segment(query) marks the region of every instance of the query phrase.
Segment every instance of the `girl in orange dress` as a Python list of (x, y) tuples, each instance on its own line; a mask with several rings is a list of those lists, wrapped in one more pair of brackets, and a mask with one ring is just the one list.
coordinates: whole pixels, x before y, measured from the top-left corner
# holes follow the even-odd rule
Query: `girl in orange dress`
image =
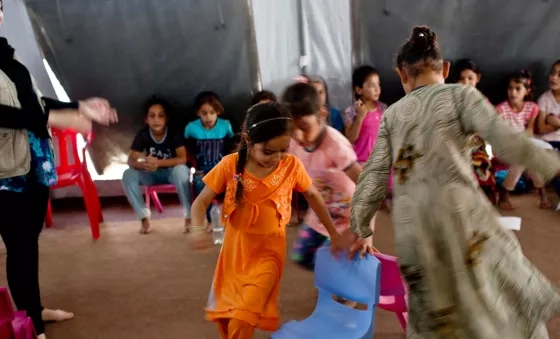
[(256, 328), (274, 332), (279, 326), (278, 298), (280, 281), (286, 257), (286, 225), (290, 219), (292, 190), (302, 192), (328, 232), (333, 244), (337, 244), (339, 236), (324, 202), (298, 158), (288, 153), (292, 129), (292, 121), (288, 110), (280, 104), (268, 102), (255, 105), (247, 111), (240, 151), (224, 157), (219, 164), (204, 177), (205, 187), (192, 206), (192, 216), (193, 232), (190, 236), (192, 247), (196, 249), (212, 247), (210, 235), (203, 233), (205, 212), (217, 194), (226, 191), (221, 215), (225, 229), (224, 241), (215, 272), (206, 312), (206, 319), (216, 323), (222, 339), (251, 339)]

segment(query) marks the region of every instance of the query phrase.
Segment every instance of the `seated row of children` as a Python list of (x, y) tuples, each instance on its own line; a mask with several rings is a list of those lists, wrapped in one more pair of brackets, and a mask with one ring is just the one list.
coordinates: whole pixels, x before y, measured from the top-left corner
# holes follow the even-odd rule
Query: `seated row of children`
[[(141, 185), (173, 184), (176, 188), (184, 211), (185, 222), (184, 231), (189, 232), (191, 192), (189, 183), (190, 170), (187, 166), (187, 152), (196, 171), (193, 178), (194, 195), (198, 195), (204, 186), (202, 179), (225, 155), (234, 150), (232, 142), (234, 132), (229, 121), (219, 117), (224, 111), (218, 96), (212, 92), (202, 92), (195, 99), (194, 108), (199, 119), (191, 122), (186, 126), (183, 135), (168, 135), (171, 131), (167, 127), (169, 104), (161, 98), (151, 98), (145, 107), (145, 121), (147, 126), (138, 133), (132, 144), (128, 162), (130, 167), (123, 175), (124, 190), (138, 218), (142, 222), (141, 233), (150, 233), (150, 212), (143, 201)], [(292, 93), (287, 89), (283, 103), (294, 106), (290, 111), (298, 118), (292, 143), (301, 147), (304, 153), (290, 147), (301, 159), (310, 158), (309, 162), (324, 163), (324, 168), (336, 167), (349, 172), (350, 179), (356, 182), (359, 167), (365, 163), (374, 147), (382, 115), (387, 106), (379, 100), (381, 90), (379, 74), (375, 68), (366, 65), (359, 67), (353, 72), (352, 81), (355, 102), (342, 113), (330, 105), (326, 82), (319, 76), (302, 77), (300, 81), (308, 85)], [(507, 91), (509, 99), (497, 106), (498, 112), (516, 128), (548, 142), (556, 149), (560, 149), (560, 59), (552, 67), (549, 80), (550, 89), (542, 95), (536, 104), (532, 99), (535, 92), (533, 79), (528, 71), (521, 71), (510, 76)], [(480, 185), (492, 203), (497, 203), (496, 181), (483, 139), (474, 137), (471, 144), (474, 171)], [(481, 72), (474, 61), (465, 58), (454, 65), (455, 82), (476, 86), (481, 78)], [(498, 202), (502, 208), (513, 209), (509, 196), (523, 173), (523, 168), (511, 167), (501, 186)], [(539, 192), (539, 207), (550, 208), (543, 181), (537, 176), (530, 176)], [(275, 95), (267, 90), (255, 94), (251, 104), (277, 100)], [(324, 150), (332, 160), (326, 161), (322, 152), (315, 152), (319, 145), (328, 146)], [(317, 95), (317, 103), (313, 102), (306, 90), (313, 90)], [(560, 196), (560, 179), (553, 183)], [(354, 157), (358, 166), (352, 166)], [(353, 156), (349, 161), (347, 154)]]

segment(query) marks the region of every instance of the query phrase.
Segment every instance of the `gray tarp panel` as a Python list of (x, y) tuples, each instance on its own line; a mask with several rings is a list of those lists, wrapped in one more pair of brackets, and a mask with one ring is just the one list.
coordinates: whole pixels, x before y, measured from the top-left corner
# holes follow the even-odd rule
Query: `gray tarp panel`
[(300, 54), (298, 36), (297, 0), (253, 0), (253, 9), (259, 59), (260, 71), (263, 89), (271, 91), (279, 96), (285, 86), (293, 82), (294, 77), (300, 74), (299, 61)]
[(472, 58), (479, 63), (483, 73), (480, 89), (494, 102), (505, 99), (506, 91), (504, 80), (508, 73), (524, 68), (532, 71), (535, 77), (539, 94), (547, 88), (547, 74), (552, 63), (560, 57), (560, 45), (557, 40), (560, 35), (560, 24), (557, 18), (560, 13), (560, 1), (535, 1), (513, 0), (505, 2), (500, 0), (478, 1), (446, 0), (414, 1), (402, 0), (380, 1), (356, 0), (353, 4), (353, 19), (356, 23), (357, 31), (357, 63), (368, 63), (380, 69), (383, 90), (382, 99), (390, 103), (400, 98), (403, 93), (397, 76), (393, 70), (395, 53), (404, 41), (408, 38), (412, 28), (417, 25), (429, 25), (438, 34), (445, 58), (451, 61), (466, 57)]
[(81, 99), (91, 96), (107, 97), (119, 111), (120, 123), (108, 129), (96, 128), (96, 136), (91, 154), (98, 170), (102, 169), (112, 162), (123, 160), (123, 153), (127, 153), (136, 131), (143, 125), (142, 104), (151, 94), (160, 93), (172, 100), (178, 108), (177, 128), (181, 130), (187, 119), (195, 119), (192, 104), (195, 95), (201, 90), (213, 90), (221, 96), (226, 108), (226, 118), (230, 118), (235, 127), (240, 125), (252, 88), (250, 61), (250, 22), (248, 2), (244, 0), (190, 0), (168, 0), (162, 1), (144, 0), (111, 1), (89, 0), (61, 0), (57, 1), (27, 0), (27, 4), (39, 42), (53, 70), (72, 99)]
[(303, 0), (304, 26), (306, 30), (308, 39), (310, 62), (308, 69), (309, 74), (321, 75), (327, 81), (331, 105), (343, 111), (352, 101), (351, 88), (351, 72), (352, 68), (351, 57), (352, 48), (351, 41), (350, 2), (337, 0)]
[(38, 87), (44, 96), (57, 99), (54, 89), (43, 64), (43, 58), (35, 38), (32, 26), (24, 4), (22, 0), (3, 0), (4, 16), (4, 22), (0, 29), (0, 36), (7, 38), (9, 42), (16, 50), (18, 57), (26, 66), (35, 79)]
[[(331, 103), (335, 107), (343, 109), (351, 102), (350, 88), (351, 54), (350, 23), (350, 10), (348, 1), (332, 0), (301, 0), (304, 20), (303, 24), (304, 34), (308, 48), (309, 63), (307, 69), (308, 74), (323, 76), (328, 83)], [(279, 1), (253, 0), (253, 7), (262, 82), (264, 88), (281, 95), (283, 89), (292, 82), (294, 77), (301, 73), (300, 66), (300, 34), (298, 22), (299, 0), (283, 0)]]

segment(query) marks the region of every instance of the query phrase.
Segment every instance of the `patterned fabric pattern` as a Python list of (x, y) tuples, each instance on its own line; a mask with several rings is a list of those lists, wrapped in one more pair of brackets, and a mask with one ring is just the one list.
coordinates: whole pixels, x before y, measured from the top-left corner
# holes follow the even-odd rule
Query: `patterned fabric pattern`
[(555, 287), (525, 258), (513, 233), (500, 225), (497, 212), (481, 192), (472, 170), (471, 148), (466, 147), (468, 137), (476, 133), (492, 144), (494, 153), (509, 163), (523, 165), (550, 180), (560, 169), (558, 158), (537, 147), (521, 133), (515, 131), (503, 121), (481, 93), (471, 86), (434, 84), (411, 92), (387, 110), (382, 121), (376, 146), (359, 179), (353, 201), (350, 227), (363, 238), (370, 236), (369, 220), (380, 208), (387, 194), (387, 181), (392, 167), (400, 160), (399, 169), (403, 174), (395, 172), (393, 187), (393, 220), (396, 236), (396, 250), (403, 276), (409, 286), (409, 325), (406, 338), (513, 338), (518, 339), (547, 338), (545, 322), (560, 311), (560, 297)]
[(27, 190), (30, 185), (30, 180), (35, 180), (39, 183), (48, 187), (54, 186), (57, 182), (56, 166), (55, 164), (53, 151), (49, 140), (47, 139), (37, 137), (31, 132), (27, 130), (31, 153), (31, 165), (30, 172), (26, 175), (10, 178), (0, 179), (0, 190), (8, 190), (16, 192), (21, 192)]
[(294, 243), (291, 259), (298, 264), (307, 269), (313, 271), (314, 271), (316, 251), (321, 247), (330, 244), (329, 238), (316, 231), (308, 225), (304, 224), (300, 226), (297, 237)]

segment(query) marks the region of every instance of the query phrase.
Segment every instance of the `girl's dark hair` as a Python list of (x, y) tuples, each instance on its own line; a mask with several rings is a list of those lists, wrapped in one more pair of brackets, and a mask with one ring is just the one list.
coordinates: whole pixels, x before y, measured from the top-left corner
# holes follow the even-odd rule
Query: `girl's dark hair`
[(320, 96), (314, 86), (309, 83), (298, 82), (287, 87), (282, 95), (281, 102), (287, 109), (291, 116), (298, 118), (311, 115), (319, 115), (321, 110)]
[[(259, 143), (264, 143), (279, 136), (290, 135), (292, 127), (292, 121), (290, 118), (290, 114), (286, 107), (276, 102), (266, 102), (252, 106), (247, 112), (243, 125), (241, 141), (238, 153), (238, 160), (236, 166), (236, 173), (243, 175), (248, 156), (248, 148), (252, 145)], [(242, 180), (238, 180), (235, 198), (239, 204), (243, 199), (243, 187)]]
[(510, 82), (520, 83), (526, 88), (528, 92), (524, 99), (524, 100), (529, 101), (535, 100), (534, 99), (535, 85), (533, 80), (532, 73), (528, 70), (521, 70), (511, 74), (508, 78), (508, 87)]
[(168, 120), (169, 120), (171, 112), (171, 106), (169, 102), (165, 99), (160, 96), (156, 95), (154, 95), (151, 97), (145, 102), (144, 107), (144, 118), (147, 118), (150, 108), (155, 105), (159, 105), (162, 106)]
[(354, 94), (356, 100), (360, 99), (360, 95), (358, 95), (356, 91), (356, 87), (362, 88), (367, 79), (372, 75), (379, 75), (378, 70), (373, 67), (368, 65), (364, 65), (355, 69), (352, 75), (352, 87)]
[(471, 59), (465, 58), (466, 59), (461, 59), (456, 62), (454, 66), (454, 76), (456, 81), (458, 81), (462, 72), (466, 70), (469, 70), (473, 72), (478, 75), (482, 74), (478, 66), (475, 61)]
[(553, 71), (554, 67), (557, 67), (555, 66), (560, 65), (560, 59), (557, 60), (553, 63), (551, 67), (551, 71)]
[(217, 94), (211, 91), (203, 91), (196, 96), (193, 107), (197, 113), (204, 104), (208, 104), (215, 110), (218, 115), (223, 114), (224, 109)]
[(425, 68), (429, 67), (435, 71), (441, 71), (443, 67), (443, 57), (437, 41), (437, 35), (428, 26), (416, 26), (413, 30), (409, 39), (400, 49), (397, 55), (396, 62), (398, 68), (406, 71), (409, 76), (415, 77), (422, 73)]
[(277, 98), (275, 94), (273, 92), (265, 90), (262, 90), (254, 95), (251, 102), (251, 106), (253, 106), (261, 102), (261, 101), (265, 101), (267, 100), (273, 102), (277, 102)]

